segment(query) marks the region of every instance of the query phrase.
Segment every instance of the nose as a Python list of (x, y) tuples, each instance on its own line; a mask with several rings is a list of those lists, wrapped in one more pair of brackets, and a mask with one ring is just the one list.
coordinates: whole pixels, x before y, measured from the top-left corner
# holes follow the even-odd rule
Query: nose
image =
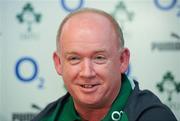
[(95, 73), (92, 61), (89, 59), (84, 59), (81, 66), (80, 76), (86, 78), (93, 78), (95, 75)]

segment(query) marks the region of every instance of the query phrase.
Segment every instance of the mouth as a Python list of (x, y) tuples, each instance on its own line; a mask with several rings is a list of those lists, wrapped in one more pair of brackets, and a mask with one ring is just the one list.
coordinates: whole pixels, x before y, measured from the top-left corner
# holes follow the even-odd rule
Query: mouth
[(92, 88), (99, 85), (100, 84), (83, 84), (79, 86), (82, 86), (80, 87), (87, 88)]
[(99, 85), (101, 84), (80, 84), (80, 88), (81, 86), (80, 90), (84, 93), (87, 93), (88, 94), (96, 92), (99, 88)]

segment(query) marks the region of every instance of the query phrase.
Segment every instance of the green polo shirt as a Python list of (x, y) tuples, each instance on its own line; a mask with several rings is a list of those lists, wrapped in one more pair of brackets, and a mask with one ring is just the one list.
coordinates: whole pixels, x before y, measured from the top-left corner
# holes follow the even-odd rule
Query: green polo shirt
[[(108, 112), (107, 115), (100, 121), (128, 121), (127, 115), (123, 111), (123, 109), (132, 90), (130, 83), (126, 75), (123, 75), (122, 78), (122, 83), (120, 91), (118, 95), (113, 103), (111, 108)], [(71, 96), (64, 102), (67, 102), (63, 105), (61, 105), (61, 109), (58, 117), (58, 121), (81, 121), (81, 118), (76, 111), (74, 105), (72, 97)]]

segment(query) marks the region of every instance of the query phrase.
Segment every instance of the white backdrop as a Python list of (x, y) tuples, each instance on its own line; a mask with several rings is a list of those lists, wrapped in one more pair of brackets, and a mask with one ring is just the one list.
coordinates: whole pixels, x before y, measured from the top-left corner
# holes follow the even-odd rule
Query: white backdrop
[(55, 49), (55, 42), (56, 32), (63, 17), (71, 11), (84, 7), (90, 7), (102, 9), (113, 15), (121, 25), (123, 29), (125, 40), (125, 45), (130, 48), (131, 54), (131, 61), (128, 76), (139, 81), (141, 89), (149, 89), (159, 96), (162, 101), (172, 109), (179, 121), (180, 119), (180, 103), (178, 99), (180, 99), (180, 18), (180, 0), (123, 0), (43, 0), (33, 0), (29, 1), (23, 0), (0, 0), (0, 73), (0, 121), (28, 121), (37, 113), (45, 107), (48, 103), (57, 99), (66, 92), (61, 77), (59, 77), (55, 71), (52, 59), (52, 54)]

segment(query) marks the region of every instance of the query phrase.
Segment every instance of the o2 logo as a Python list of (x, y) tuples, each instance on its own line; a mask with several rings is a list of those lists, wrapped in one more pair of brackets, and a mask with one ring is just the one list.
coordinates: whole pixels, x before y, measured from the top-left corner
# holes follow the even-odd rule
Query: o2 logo
[(38, 77), (39, 69), (38, 65), (35, 59), (34, 59), (30, 57), (23, 57), (18, 60), (17, 61), (15, 65), (15, 74), (18, 79), (19, 80), (23, 82), (31, 82), (38, 79), (41, 82), (38, 84), (38, 88), (42, 88), (44, 84), (44, 79), (40, 77)]
[[(15, 72), (18, 79), (24, 82), (28, 82), (32, 81), (37, 77), (38, 73), (38, 67), (37, 63), (33, 58), (27, 57), (22, 57), (24, 58), (20, 58), (17, 62), (15, 68)], [(25, 72), (28, 72), (28, 74), (25, 74)]]
[[(72, 0), (71, 1), (69, 0), (59, 0), (60, 3), (64, 10), (68, 12), (72, 12), (77, 10), (81, 8), (82, 8), (82, 7), (84, 4), (84, 0), (78, 0), (77, 4), (76, 5), (76, 6), (71, 7), (70, 2), (72, 3)], [(68, 2), (67, 3), (67, 1), (68, 1)], [(73, 2), (74, 2), (74, 1), (73, 0)]]
[(111, 116), (112, 120), (115, 121), (120, 121), (122, 116), (124, 112), (122, 111), (118, 112), (120, 111), (113, 111), (112, 115)]
[(155, 4), (159, 9), (167, 11), (172, 9), (176, 7), (177, 9), (178, 7), (177, 16), (180, 17), (180, 4), (179, 6), (177, 2), (179, 1), (177, 0), (168, 0), (170, 2), (167, 2), (167, 0), (155, 0), (154, 1)]
[[(169, 0), (170, 2), (166, 5), (164, 5), (160, 2), (161, 0), (154, 0), (156, 6), (159, 8), (163, 10), (167, 10), (171, 9), (176, 5), (177, 1), (178, 0)], [(163, 1), (165, 0), (162, 0)], [(167, 0), (166, 0), (166, 1), (167, 1)]]

